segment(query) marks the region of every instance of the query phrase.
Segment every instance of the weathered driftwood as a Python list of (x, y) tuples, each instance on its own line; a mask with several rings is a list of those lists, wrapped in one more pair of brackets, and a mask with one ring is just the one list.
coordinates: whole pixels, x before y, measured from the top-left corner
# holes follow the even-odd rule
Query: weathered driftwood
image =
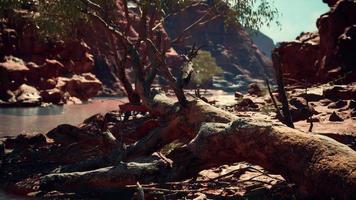
[(145, 183), (151, 182), (157, 180), (158, 173), (167, 167), (167, 163), (163, 161), (158, 160), (147, 163), (138, 163), (134, 162), (128, 163), (120, 163), (115, 166), (109, 167), (83, 172), (60, 173), (56, 174), (52, 174), (42, 177), (40, 185), (42, 190), (46, 190), (49, 191), (53, 190), (68, 191), (79, 191), (83, 192), (88, 191), (95, 191), (115, 189), (119, 188), (123, 188), (127, 185), (133, 185), (138, 182)]
[(355, 197), (353, 191), (356, 186), (356, 153), (348, 147), (326, 137), (294, 130), (283, 125), (249, 119), (243, 119), (198, 100), (192, 101), (182, 108), (171, 103), (161, 96), (162, 104), (158, 104), (157, 98), (155, 99), (158, 106), (167, 108), (162, 114), (169, 114), (167, 120), (167, 126), (154, 129), (151, 133), (128, 148), (128, 153), (125, 159), (127, 161), (146, 155), (158, 150), (164, 145), (177, 140), (185, 141), (187, 145), (174, 151), (169, 157), (172, 161), (172, 166), (157, 167), (157, 164), (166, 160), (138, 165), (132, 163), (126, 164), (122, 163), (117, 166), (87, 172), (75, 173), (52, 174), (41, 178), (41, 185), (43, 189), (74, 190), (117, 187), (123, 187), (127, 184), (134, 184), (138, 181), (142, 183), (177, 180), (192, 176), (202, 170), (207, 168), (240, 161), (247, 161), (282, 175), (288, 180), (297, 184), (301, 197), (309, 197), (345, 199), (351, 199)]
[(209, 123), (204, 125), (197, 136), (185, 148), (172, 153), (170, 157), (174, 162), (172, 175), (176, 177), (188, 176), (196, 173), (203, 169), (239, 161), (246, 161), (282, 175), (289, 181), (297, 184), (299, 193), (304, 197), (346, 199), (356, 199), (354, 191), (356, 187), (356, 152), (345, 145), (327, 137), (315, 134), (310, 134), (286, 127), (281, 125), (243, 119), (235, 120), (231, 125), (216, 123)]

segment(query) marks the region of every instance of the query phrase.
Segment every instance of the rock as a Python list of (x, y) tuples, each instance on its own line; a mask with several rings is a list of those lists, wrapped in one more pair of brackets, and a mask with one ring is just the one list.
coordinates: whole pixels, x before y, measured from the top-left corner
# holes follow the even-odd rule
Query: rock
[(236, 99), (240, 99), (243, 98), (244, 95), (243, 94), (239, 92), (235, 92), (234, 95)]
[(246, 98), (242, 99), (238, 104), (237, 103), (235, 107), (237, 110), (246, 111), (250, 110), (254, 111), (258, 109), (259, 107), (258, 105), (249, 98)]
[(30, 147), (31, 146), (42, 146), (46, 144), (47, 144), (47, 142), (46, 138), (43, 134), (37, 133), (39, 134), (31, 135), (25, 134), (21, 134), (15, 137), (11, 138), (7, 138), (4, 143), (5, 143), (5, 147), (8, 149), (16, 149), (18, 150)]
[(41, 80), (38, 85), (38, 88), (42, 90), (46, 90), (53, 89), (56, 87), (57, 83), (57, 78), (52, 78), (54, 79), (41, 79)]
[(81, 41), (82, 42), (76, 41), (68, 41), (64, 43), (63, 51), (59, 53), (62, 57), (66, 58), (65, 65), (66, 70), (69, 72), (77, 74), (88, 73), (89, 73), (93, 70), (94, 64), (94, 59), (92, 54), (88, 53), (90, 50), (90, 48), (85, 42)]
[(0, 95), (0, 100), (6, 101), (9, 102), (16, 102), (16, 97), (14, 93), (12, 92), (14, 91), (8, 90), (4, 92), (1, 92)]
[(356, 116), (356, 109), (352, 109), (354, 110), (351, 110), (350, 114), (352, 118), (355, 118)]
[(356, 99), (356, 85), (336, 85), (324, 89), (323, 92), (323, 96), (330, 99), (336, 100), (341, 99), (341, 100)]
[(279, 61), (283, 66), (284, 79), (287, 84), (299, 84), (299, 80), (305, 80), (309, 82), (316, 82), (315, 77), (319, 69), (315, 65), (316, 61), (319, 57), (319, 35), (316, 33), (302, 33), (295, 41), (289, 42), (285, 42), (281, 43), (279, 47), (274, 50), (274, 52), (280, 55)]
[(335, 5), (339, 0), (323, 0), (323, 2), (328, 4), (329, 7), (331, 7)]
[[(259, 69), (265, 68), (269, 72), (271, 71), (272, 67), (264, 67), (267, 66), (272, 66), (270, 58), (262, 53), (252, 41), (250, 36), (239, 23), (230, 23), (226, 24), (227, 19), (224, 17), (218, 17), (203, 26), (195, 27), (190, 34), (191, 37), (185, 41), (185, 44), (189, 46), (194, 44), (199, 45), (205, 45), (202, 50), (209, 51), (216, 62), (224, 71), (223, 77), (227, 84), (215, 84), (220, 89), (234, 91), (246, 91), (248, 83), (251, 83), (251, 79), (255, 79), (264, 80), (265, 73)], [(170, 38), (175, 38), (180, 35), (181, 31), (190, 25), (192, 21), (194, 21), (207, 14), (209, 7), (209, 3), (203, 3), (196, 6), (189, 7), (176, 15), (169, 17), (165, 25), (166, 30)], [(227, 6), (221, 6), (217, 12), (214, 11), (212, 14), (217, 16), (221, 13), (230, 11)], [(179, 52), (185, 52), (184, 48), (174, 48)]]
[(84, 73), (86, 74), (79, 75), (75, 75), (69, 78), (66, 78), (62, 77), (58, 78), (58, 82), (56, 88), (60, 89), (60, 90), (68, 93), (71, 97), (75, 97), (85, 101), (89, 99), (91, 97), (96, 96), (99, 91), (101, 90), (102, 86), (101, 82), (92, 74), (88, 73)]
[(252, 83), (248, 85), (248, 93), (251, 95), (262, 96), (262, 91), (258, 84), (256, 83)]
[(101, 114), (96, 114), (92, 116), (85, 120), (84, 121), (79, 127), (83, 130), (87, 132), (93, 132), (91, 133), (98, 131), (103, 131), (104, 123), (104, 116)]
[(305, 99), (308, 99), (309, 102), (313, 102), (322, 100), (324, 97), (323, 98), (322, 94), (310, 93), (308, 91), (308, 94), (302, 93), (304, 94), (299, 95)]
[(0, 92), (8, 90), (13, 90), (17, 88), (19, 86), (26, 81), (26, 77), (30, 69), (25, 65), (24, 61), (20, 59), (15, 57), (9, 56), (10, 57), (5, 57), (5, 62), (1, 63), (0, 64)]
[(345, 121), (335, 112), (333, 112), (330, 116), (329, 121), (338, 122)]
[(322, 104), (320, 105), (327, 106), (333, 102), (329, 99), (323, 99), (319, 101), (319, 102)]
[(43, 102), (48, 103), (58, 104), (63, 104), (64, 99), (64, 95), (62, 91), (56, 88), (53, 89), (41, 91), (40, 96), (41, 94), (42, 100)]
[(107, 113), (106, 113), (104, 117), (104, 122), (107, 123), (112, 123), (114, 124), (119, 122), (120, 120), (121, 122), (122, 113), (119, 111), (111, 111)]
[[(62, 124), (64, 125), (60, 125), (47, 133), (47, 137), (51, 138), (52, 139), (57, 143), (64, 145), (68, 145), (71, 144), (76, 143), (81, 146), (90, 147), (96, 145), (100, 145), (111, 144), (112, 142), (111, 137), (108, 137), (108, 134), (103, 132), (99, 129), (97, 129), (98, 127), (91, 125), (93, 124), (89, 124), (86, 126), (82, 125), (82, 128), (78, 128), (78, 127), (66, 124)], [(88, 133), (87, 130), (91, 130)], [(107, 148), (111, 147), (113, 146), (107, 146), (109, 147)]]
[(59, 126), (52, 130), (47, 133), (47, 137), (48, 137), (54, 140), (54, 142), (61, 144), (66, 145), (74, 143), (83, 142), (88, 141), (94, 139), (95, 136), (91, 136), (86, 133), (79, 128), (78, 127), (66, 124), (62, 124), (64, 125), (59, 125)]
[(17, 97), (16, 98), (18, 103), (22, 104), (20, 105), (37, 106), (41, 104), (41, 97), (39, 91), (35, 88), (34, 87), (24, 84), (20, 86), (19, 89), (14, 92)]
[(347, 101), (343, 100), (339, 100), (339, 101), (332, 103), (328, 106), (328, 108), (333, 109), (337, 109), (345, 107), (347, 105)]
[(310, 111), (306, 109), (299, 109), (293, 106), (290, 107), (290, 111), (292, 118), (293, 122), (301, 121), (304, 120), (308, 119), (312, 115)]
[(311, 116), (318, 113), (312, 106), (308, 105), (305, 99), (300, 97), (295, 97), (297, 98), (292, 98), (290, 101), (291, 106), (290, 107), (290, 111), (292, 118), (293, 122), (301, 121), (302, 120), (306, 120)]
[[(305, 80), (311, 83), (324, 83), (337, 80), (344, 83), (342, 84), (354, 82), (356, 75), (355, 70), (352, 70), (355, 65), (355, 61), (353, 52), (356, 50), (355, 43), (356, 45), (356, 2), (351, 0), (324, 0), (330, 7), (330, 11), (322, 15), (317, 21), (318, 33), (304, 33), (294, 41), (283, 43), (274, 51), (280, 54), (279, 62), (283, 65), (283, 69), (287, 79), (285, 79), (288, 84), (294, 84), (301, 80)], [(344, 76), (346, 72), (348, 76)]]
[(302, 109), (306, 107), (307, 106), (307, 102), (304, 98), (298, 97), (297, 98), (293, 98), (290, 100), (290, 104), (294, 106), (299, 109)]
[(351, 109), (356, 109), (356, 100), (351, 100), (349, 103), (349, 104), (348, 108)]
[(251, 34), (251, 39), (252, 39), (254, 44), (256, 44), (263, 53), (270, 58), (271, 58), (271, 54), (272, 50), (276, 47), (273, 40), (270, 37), (259, 31), (257, 31), (253, 34)]
[(80, 99), (76, 97), (73, 97), (68, 94), (68, 91), (65, 96), (65, 103), (69, 105), (76, 105), (83, 104), (83, 101)]
[(47, 79), (57, 77), (61, 75), (64, 71), (64, 65), (60, 62), (56, 60), (54, 60), (46, 59), (45, 63), (39, 67), (39, 73), (41, 78)]

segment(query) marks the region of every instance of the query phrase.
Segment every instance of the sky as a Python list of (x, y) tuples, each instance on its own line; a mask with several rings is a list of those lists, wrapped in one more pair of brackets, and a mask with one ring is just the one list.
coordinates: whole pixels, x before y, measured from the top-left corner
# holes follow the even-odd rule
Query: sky
[(327, 5), (322, 2), (322, 0), (274, 0), (275, 4), (281, 15), (280, 19), (281, 27), (279, 27), (273, 23), (270, 27), (262, 27), (260, 31), (261, 31), (273, 39), (275, 43), (284, 41), (288, 41), (293, 40), (302, 32), (313, 31), (317, 31), (316, 25), (316, 21), (320, 15), (328, 11), (329, 9)]

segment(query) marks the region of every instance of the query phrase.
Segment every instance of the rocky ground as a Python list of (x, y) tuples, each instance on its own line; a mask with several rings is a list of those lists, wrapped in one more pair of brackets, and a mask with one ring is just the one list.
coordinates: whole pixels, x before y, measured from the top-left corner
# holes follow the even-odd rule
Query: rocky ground
[[(127, 145), (131, 144), (144, 136), (153, 128), (159, 126), (159, 120), (148, 115), (143, 108), (129, 107), (123, 103), (120, 110), (110, 112), (104, 115), (98, 114), (87, 119), (80, 126), (61, 125), (45, 134), (25, 135), (2, 138), (0, 144), (0, 176), (2, 180), (1, 187), (8, 192), (19, 195), (44, 198), (73, 199), (97, 199), (107, 195), (124, 197), (126, 195), (131, 198), (139, 198), (142, 187), (147, 199), (171, 199), (184, 198), (188, 199), (225, 198), (237, 199), (241, 198), (258, 199), (294, 199), (295, 189), (293, 184), (285, 181), (281, 176), (271, 174), (258, 166), (251, 165), (247, 163), (237, 163), (230, 165), (225, 165), (200, 172), (198, 176), (179, 182), (159, 184), (152, 184), (132, 185), (132, 190), (122, 192), (118, 190), (103, 192), (63, 193), (39, 188), (39, 178), (44, 174), (67, 171), (75, 171), (78, 163), (90, 162), (95, 158), (101, 158), (101, 164), (106, 162), (110, 163), (111, 157), (117, 150), (115, 144), (111, 143), (110, 136), (111, 134)], [(356, 149), (355, 105), (356, 85), (349, 85), (322, 85), (310, 88), (306, 93), (304, 89), (289, 89), (288, 93), (293, 120), (297, 128), (305, 131), (310, 128), (310, 120), (314, 122), (311, 134), (323, 134)], [(257, 118), (277, 121), (274, 109), (269, 96), (265, 91), (253, 83), (248, 94), (236, 93), (235, 96), (219, 91), (202, 91), (202, 99), (237, 114), (236, 116)], [(172, 143), (153, 154), (153, 158), (168, 154), (171, 150), (180, 145), (179, 143)], [(129, 117), (125, 112), (129, 109), (136, 110)], [(193, 91), (187, 91), (189, 97), (193, 99)]]
[[(342, 143), (345, 143), (355, 149), (356, 147), (356, 131), (355, 114), (356, 110), (355, 106), (356, 92), (356, 87), (355, 82), (347, 85), (333, 85), (327, 84), (311, 87), (307, 89), (295, 88), (291, 88), (287, 90), (289, 98), (290, 110), (291, 115), (296, 128), (305, 131), (309, 131), (312, 123), (312, 132), (329, 136)], [(250, 93), (246, 95), (238, 93), (235, 95), (239, 103), (227, 107), (225, 102), (225, 108), (241, 116), (247, 116), (255, 118), (262, 118), (274, 120), (278, 120), (275, 113), (275, 108), (268, 93), (262, 89), (251, 88)], [(278, 93), (273, 93), (276, 99), (278, 99)], [(227, 101), (231, 102), (231, 98)]]

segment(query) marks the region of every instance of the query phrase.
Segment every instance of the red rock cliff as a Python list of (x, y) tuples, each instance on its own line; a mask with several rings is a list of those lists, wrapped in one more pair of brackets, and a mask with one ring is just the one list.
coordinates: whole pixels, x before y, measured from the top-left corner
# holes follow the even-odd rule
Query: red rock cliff
[(322, 0), (330, 6), (330, 11), (324, 14), (318, 19), (317, 24), (318, 32), (314, 33), (302, 33), (295, 41), (282, 43), (279, 48), (274, 50), (280, 54), (280, 59), (287, 82), (291, 84), (298, 83), (302, 80), (313, 83), (321, 83), (338, 80), (344, 83), (355, 81), (356, 76), (355, 73), (356, 59), (355, 55), (356, 49), (356, 0)]

